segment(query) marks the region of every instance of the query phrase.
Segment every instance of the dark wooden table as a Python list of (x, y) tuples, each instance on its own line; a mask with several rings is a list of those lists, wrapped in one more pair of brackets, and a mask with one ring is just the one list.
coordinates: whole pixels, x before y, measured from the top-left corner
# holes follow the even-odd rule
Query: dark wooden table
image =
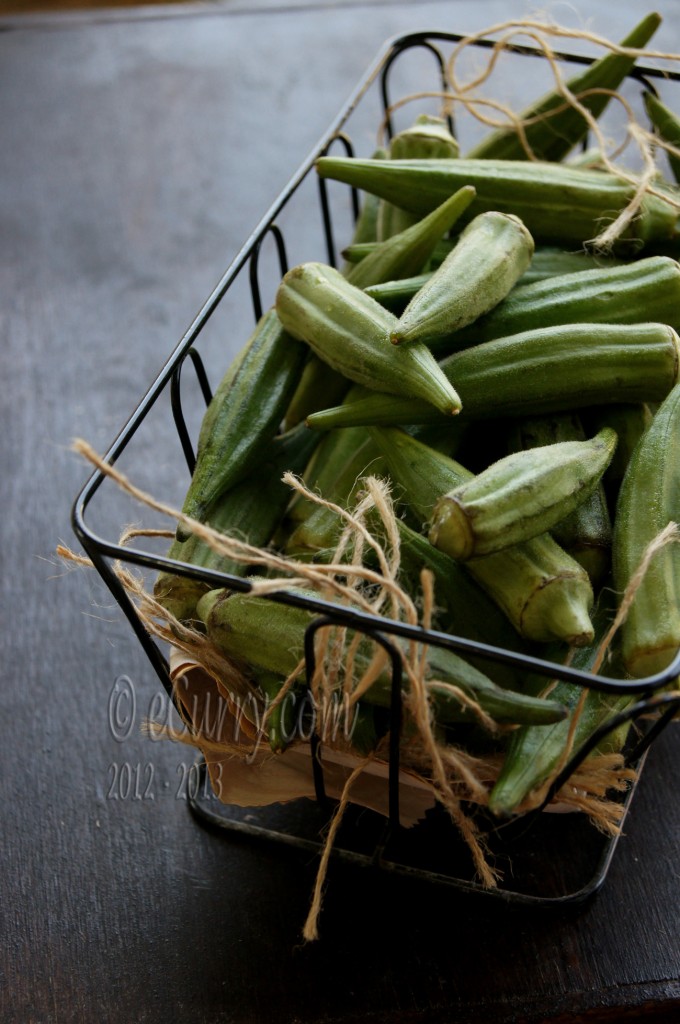
[[(88, 471), (68, 447), (76, 435), (105, 450), (233, 255), (338, 108), (385, 37), (420, 26), (466, 31), (492, 23), (520, 3), (332, 3), (287, 7), (272, 3), (10, 18), (0, 22), (0, 178), (0, 322), (3, 340), (2, 433), (2, 807), (0, 1018), (3, 1022), (197, 1022), (488, 1022), (680, 1020), (679, 765), (676, 728), (668, 729), (650, 755), (604, 890), (585, 906), (556, 914), (508, 910), (458, 894), (359, 872), (334, 873), (323, 911), (320, 942), (304, 947), (299, 940), (315, 868), (314, 861), (243, 839), (225, 838), (200, 827), (186, 809), (186, 783), (192, 752), (142, 735), (143, 720), (163, 708), (164, 695), (123, 615), (91, 572), (65, 569), (52, 555), (57, 542), (73, 544), (68, 510)], [(598, 3), (586, 11), (596, 30), (614, 33), (624, 14), (612, 3)], [(150, 490), (166, 471), (163, 451), (139, 453), (137, 464)], [(673, 3), (667, 0), (666, 49), (679, 49), (680, 33)], [(644, 6), (627, 4), (622, 32)]]

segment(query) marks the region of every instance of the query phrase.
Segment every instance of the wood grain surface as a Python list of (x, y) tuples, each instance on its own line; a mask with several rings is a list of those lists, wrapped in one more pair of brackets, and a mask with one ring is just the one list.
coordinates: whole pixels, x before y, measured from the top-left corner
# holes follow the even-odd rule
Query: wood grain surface
[[(73, 546), (69, 508), (89, 471), (69, 449), (75, 435), (104, 451), (127, 418), (229, 261), (321, 133), (385, 37), (417, 27), (472, 29), (491, 23), (513, 4), (457, 2), (454, 26), (448, 4), (356, 4), (234, 13), (184, 11), (176, 17), (0, 21), (0, 64), (4, 97), (0, 117), (0, 261), (2, 552), (0, 855), (0, 1020), (20, 1024), (169, 1022), (192, 1024), (452, 1022), (522, 1024), (680, 1019), (679, 869), (680, 813), (677, 726), (668, 729), (651, 752), (605, 886), (590, 903), (560, 913), (513, 910), (440, 888), (335, 865), (331, 872), (317, 944), (302, 945), (301, 932), (316, 868), (314, 858), (204, 829), (188, 813), (186, 795), (193, 755), (183, 747), (147, 738), (143, 721), (170, 713), (164, 693), (123, 616), (93, 572), (60, 564), (53, 553), (59, 541)], [(126, 465), (153, 491), (172, 476), (176, 452), (160, 413), (153, 451), (140, 440)], [(244, 323), (234, 314), (213, 342), (225, 359), (242, 343)], [(588, 8), (596, 29), (616, 33), (623, 12), (603, 1)], [(114, 503), (102, 513), (109, 527), (142, 517), (134, 506)], [(672, 2), (668, 2), (667, 48), (678, 48), (680, 34)], [(644, 6), (627, 5), (621, 35)]]

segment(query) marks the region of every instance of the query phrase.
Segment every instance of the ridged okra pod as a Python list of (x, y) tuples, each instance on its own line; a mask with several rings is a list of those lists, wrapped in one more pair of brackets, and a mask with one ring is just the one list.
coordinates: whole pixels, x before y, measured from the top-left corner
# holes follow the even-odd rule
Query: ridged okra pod
[(670, 257), (653, 256), (620, 265), (588, 269), (524, 285), (520, 284), (491, 311), (465, 330), (440, 342), (435, 351), (440, 355), (486, 341), (546, 327), (580, 322), (633, 324), (647, 322), (652, 315), (655, 322), (667, 324), (677, 330), (680, 326), (680, 263)]
[(419, 341), (430, 345), (471, 323), (498, 304), (511, 290), (529, 266), (534, 249), (533, 239), (520, 220), (513, 215), (490, 211), (479, 215), (465, 228), (451, 252), (409, 303), (392, 334), (392, 341), (397, 344)]
[[(269, 543), (283, 517), (290, 498), (290, 488), (282, 482), (285, 471), (300, 473), (309, 460), (316, 446), (304, 425), (271, 440), (257, 467), (248, 477), (219, 497), (207, 512), (206, 522), (215, 529), (258, 547), (264, 547)], [(164, 608), (182, 622), (194, 619), (197, 600), (212, 587), (207, 582), (169, 572), (160, 572), (154, 584), (154, 596)], [(199, 567), (243, 577), (249, 570), (247, 565), (219, 554), (194, 534), (185, 541), (173, 541), (167, 557)]]
[[(550, 692), (551, 697), (564, 703), (569, 709), (569, 718), (550, 726), (537, 728), (529, 726), (515, 730), (509, 738), (501, 770), (489, 798), (489, 810), (499, 817), (508, 817), (515, 813), (525, 799), (552, 777), (564, 759), (572, 728), (572, 720), (581, 701), (585, 687), (559, 679)], [(570, 752), (575, 755), (593, 733), (630, 704), (634, 697), (627, 693), (619, 695), (588, 689), (574, 726)], [(571, 653), (569, 663), (572, 668), (584, 671), (592, 671), (603, 638), (614, 616), (606, 601), (601, 603), (594, 616), (595, 636), (591, 644)], [(603, 741), (598, 751), (603, 752), (619, 751), (628, 730), (617, 730)], [(549, 677), (534, 675), (527, 682), (527, 691), (534, 694), (542, 692), (549, 683)], [(564, 662), (565, 653), (563, 649), (555, 655), (555, 662)]]
[[(560, 162), (588, 132), (589, 125), (581, 110), (566, 102), (564, 90), (555, 88), (518, 114), (517, 118), (523, 125), (524, 142), (515, 128), (500, 128), (485, 136), (467, 156), (478, 158), (527, 159), (531, 153), (534, 158)], [(566, 81), (566, 86), (577, 98), (581, 107), (589, 111), (593, 118), (598, 118), (606, 107), (612, 95), (635, 64), (635, 57), (625, 53), (609, 52)], [(650, 13), (621, 41), (621, 48), (642, 49), (647, 43), (661, 22), (659, 14)]]
[(514, 452), (494, 463), (467, 482), (457, 486), (438, 499), (431, 514), (430, 541), (454, 558), (464, 560), (499, 551), (553, 529), (563, 519), (571, 514), (595, 491), (616, 447), (616, 433), (607, 427), (592, 439), (560, 441)]
[[(643, 94), (643, 100), (647, 114), (653, 126), (662, 140), (676, 150), (680, 149), (680, 118), (672, 111), (654, 94), (646, 90)], [(680, 183), (680, 156), (669, 148), (667, 155), (670, 167), (675, 181)]]
[(389, 340), (396, 318), (361, 290), (352, 285), (336, 270), (321, 263), (306, 263), (286, 272), (277, 292), (276, 309), (282, 325), (295, 337), (306, 342), (323, 361), (353, 381), (378, 391), (421, 398), (445, 414), (456, 414), (461, 406), (457, 393), (426, 346), (418, 343), (396, 351)]
[[(447, 356), (439, 365), (459, 391), (466, 415), (475, 418), (539, 415), (600, 405), (661, 401), (678, 381), (679, 338), (675, 331), (664, 323), (629, 324), (567, 324), (528, 331), (484, 343)], [(306, 422), (316, 429), (353, 425), (397, 425), (435, 422), (442, 419), (424, 402), (375, 394), (310, 416)]]
[[(416, 119), (414, 123), (394, 136), (389, 144), (388, 159), (416, 158), (421, 159), (448, 158), (458, 158), (459, 148), (457, 141), (450, 132), (445, 119), (421, 113)], [(402, 231), (416, 221), (415, 216), (407, 211), (381, 199), (378, 207), (377, 230), (377, 238), (384, 240)]]
[[(213, 591), (199, 601), (199, 611), (211, 639), (229, 658), (286, 677), (292, 673), (303, 657), (305, 630), (315, 616), (313, 612), (252, 595)], [(503, 689), (451, 651), (430, 645), (427, 654), (428, 671), (425, 676), (434, 688), (435, 681), (456, 685), (498, 722), (513, 723), (527, 722), (548, 723), (561, 720), (565, 714), (564, 706), (551, 700), (531, 697)], [(432, 702), (436, 721), (440, 724), (473, 720), (470, 710), (444, 688), (432, 689)], [(391, 705), (391, 673), (385, 669), (361, 698), (367, 703), (383, 708)], [(355, 665), (359, 673), (368, 666), (373, 646), (366, 641), (356, 656)], [(398, 647), (405, 641), (394, 638)], [(267, 636), (267, 644), (262, 643), (262, 636)]]
[(422, 218), (416, 220), (414, 224), (376, 245), (366, 257), (352, 266), (345, 275), (348, 281), (360, 289), (385, 281), (407, 277), (421, 272), (427, 264), (440, 240), (448, 233), (474, 199), (475, 190), (467, 185), (456, 192), (433, 211)]
[[(183, 513), (200, 521), (204, 519), (212, 503), (229, 488), (240, 481), (256, 465), (278, 429), (295, 388), (307, 353), (305, 347), (284, 330), (274, 310), (269, 310), (260, 320), (245, 347), (219, 385), (207, 410), (200, 430), (196, 464), (183, 506)], [(178, 527), (178, 540), (188, 539), (188, 531)]]
[[(570, 167), (562, 164), (516, 160), (488, 160), (480, 159), (376, 161), (345, 157), (320, 157), (316, 165), (319, 174), (375, 193), (416, 213), (427, 213), (464, 184), (473, 185), (478, 195), (468, 210), (469, 219), (487, 209), (515, 214), (522, 220), (536, 242), (579, 247), (596, 237), (605, 225), (603, 211), (607, 211), (607, 221), (614, 220), (628, 205), (634, 194), (634, 187), (615, 174)], [(637, 251), (643, 244), (676, 239), (677, 213), (672, 191), (668, 197), (646, 194), (638, 215), (617, 240), (617, 249)]]
[[(611, 568), (611, 553), (612, 525), (602, 481), (611, 467), (619, 448), (618, 434), (612, 424), (601, 424), (597, 429), (597, 433), (604, 429), (613, 429), (617, 437), (616, 447), (600, 481), (590, 496), (583, 501), (567, 516), (555, 524), (550, 531), (555, 540), (586, 569), (595, 588), (601, 584)], [(519, 421), (511, 437), (511, 447), (516, 450), (523, 450), (566, 441), (584, 441), (587, 435), (577, 414), (564, 413), (546, 417), (535, 417)]]
[[(593, 635), (589, 612), (593, 602), (592, 588), (585, 570), (559, 547), (547, 533), (496, 553), (464, 562), (465, 567), (475, 580), (500, 607), (518, 632), (530, 641), (545, 642), (556, 639), (579, 645), (589, 642)], [(391, 428), (371, 428), (370, 433), (384, 455), (397, 493), (422, 526), (429, 525), (436, 503), (442, 495), (473, 478), (472, 474), (458, 462), (428, 448), (402, 430)]]
[[(312, 412), (323, 406), (323, 396), (335, 394), (337, 401), (341, 401), (348, 389), (348, 382), (342, 375), (333, 370), (313, 353), (310, 352), (297, 387), (293, 395), (285, 417), (285, 428), (289, 429), (301, 422)], [(370, 193), (365, 193), (362, 198), (362, 205), (356, 222), (352, 239), (353, 244), (375, 244), (377, 240), (377, 224), (380, 199)], [(373, 159), (385, 159), (388, 153), (380, 146), (373, 154)], [(352, 269), (352, 263), (345, 262), (342, 272), (346, 277)]]
[[(658, 409), (651, 424), (636, 448), (621, 486), (614, 523), (613, 562), (615, 589), (621, 597), (635, 575), (649, 546), (671, 522), (680, 523), (680, 384), (672, 391)], [(633, 677), (644, 677), (666, 669), (680, 649), (680, 545), (669, 542), (653, 556), (637, 587), (634, 598), (620, 630), (624, 666)]]

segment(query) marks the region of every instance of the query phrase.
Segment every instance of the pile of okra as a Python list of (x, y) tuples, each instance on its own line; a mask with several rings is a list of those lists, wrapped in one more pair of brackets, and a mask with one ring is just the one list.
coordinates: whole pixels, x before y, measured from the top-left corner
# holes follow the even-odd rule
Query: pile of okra
[[(422, 115), (369, 159), (321, 157), (315, 173), (356, 187), (361, 197), (361, 213), (340, 270), (314, 261), (286, 272), (275, 299), (214, 393), (201, 427), (196, 466), (182, 512), (222, 531), (307, 562), (331, 559), (343, 524), (331, 509), (296, 495), (281, 480), (289, 470), (330, 503), (353, 509), (367, 474), (388, 480), (398, 513), (402, 585), (416, 595), (422, 568), (433, 573), (437, 630), (588, 670), (647, 548), (671, 521), (680, 521), (680, 279), (676, 161), (606, 256), (587, 245), (630, 201), (633, 186), (601, 165), (597, 152), (575, 156), (588, 128), (581, 114), (554, 93), (524, 111), (525, 140), (511, 129), (494, 131), (464, 157), (443, 119)], [(605, 695), (565, 681), (549, 687), (546, 675), (432, 646), (428, 652), (428, 674), (457, 686), (503, 728), (491, 742), (504, 757), (488, 801), (495, 815), (511, 815), (560, 763), (568, 736), (576, 751), (598, 727), (636, 698), (629, 693)], [(164, 572), (155, 581), (155, 595), (175, 617), (204, 630), (270, 702), (302, 658), (304, 632), (313, 612)], [(680, 648), (679, 551), (670, 543), (653, 557), (609, 653), (606, 670), (620, 679), (643, 678), (667, 668)], [(632, 66), (632, 58), (609, 53), (570, 80), (570, 88), (597, 117)], [(362, 697), (351, 742), (358, 752), (374, 749), (389, 728), (390, 680), (387, 672)], [(484, 744), (469, 709), (447, 689), (431, 688), (433, 716), (445, 742)], [(169, 554), (180, 561), (246, 577), (253, 568), (218, 555), (182, 526)], [(646, 112), (660, 137), (678, 146), (680, 127), (672, 112), (646, 93)], [(282, 713), (270, 716), (269, 743), (278, 752), (295, 740)], [(623, 42), (643, 48), (659, 23), (651, 14)], [(602, 740), (599, 750), (619, 750), (627, 737), (625, 728)], [(360, 644), (356, 660), (371, 656)]]

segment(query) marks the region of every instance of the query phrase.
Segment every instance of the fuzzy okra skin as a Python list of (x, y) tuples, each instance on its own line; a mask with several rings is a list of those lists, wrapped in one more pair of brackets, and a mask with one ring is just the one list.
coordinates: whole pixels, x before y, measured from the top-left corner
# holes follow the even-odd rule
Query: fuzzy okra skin
[[(307, 354), (305, 347), (284, 330), (274, 310), (269, 310), (260, 320), (245, 347), (220, 383), (206, 411), (200, 430), (196, 464), (183, 506), (184, 514), (200, 521), (204, 519), (212, 503), (232, 486), (239, 482), (257, 464), (277, 430), (294, 391)], [(191, 532), (180, 526), (177, 532), (178, 540), (187, 540)]]
[(505, 298), (529, 266), (534, 250), (534, 241), (522, 222), (514, 215), (489, 211), (479, 215), (465, 228), (451, 252), (409, 303), (399, 320), (391, 339), (396, 344), (420, 341), (430, 345), (475, 321)]
[(459, 485), (441, 497), (434, 506), (430, 528), (430, 541), (454, 558), (464, 560), (499, 551), (550, 530), (593, 494), (615, 450), (617, 438), (613, 430), (605, 428), (591, 440), (564, 441), (514, 452), (494, 463), (466, 483)]
[[(304, 632), (317, 613), (252, 595), (213, 591), (201, 598), (198, 609), (210, 638), (227, 656), (248, 665), (287, 677), (294, 671), (304, 655)], [(441, 724), (474, 720), (471, 711), (444, 687), (452, 683), (478, 703), (495, 721), (515, 724), (530, 722), (548, 724), (562, 719), (566, 713), (564, 706), (553, 701), (504, 690), (453, 652), (431, 645), (427, 651), (428, 670), (426, 678), (430, 683), (435, 718)], [(389, 707), (391, 703), (391, 672), (384, 670), (362, 697), (362, 701), (380, 707)], [(373, 645), (366, 641), (357, 654), (355, 663), (360, 672), (369, 665)], [(405, 643), (394, 637), (397, 646)], [(436, 687), (437, 681), (446, 685)]]
[[(589, 125), (582, 112), (583, 107), (595, 118), (601, 115), (614, 92), (635, 64), (636, 56), (608, 51), (564, 84), (579, 100), (581, 110), (566, 102), (564, 89), (554, 89), (517, 115), (518, 121), (523, 124), (523, 139), (515, 128), (499, 129), (486, 136), (468, 153), (467, 157), (484, 158), (527, 159), (531, 153), (533, 158), (560, 162), (588, 132)], [(621, 41), (620, 47), (640, 49), (645, 46), (660, 24), (662, 18), (656, 13), (650, 13)]]
[[(465, 568), (502, 610), (519, 634), (529, 640), (540, 642), (560, 640), (579, 646), (589, 642), (592, 637), (592, 625), (588, 616), (593, 603), (593, 591), (586, 571), (546, 533), (496, 553), (466, 561)], [(429, 523), (436, 503), (442, 495), (473, 478), (473, 474), (454, 460), (436, 452), (398, 428), (371, 428), (369, 433), (381, 450), (398, 493), (402, 491), (404, 500), (422, 524)]]
[[(486, 210), (512, 213), (520, 218), (537, 242), (579, 246), (594, 239), (603, 228), (603, 211), (607, 211), (607, 220), (612, 220), (627, 207), (634, 194), (634, 187), (614, 174), (539, 161), (476, 159), (377, 161), (346, 157), (320, 157), (315, 165), (320, 176), (334, 179), (374, 193), (415, 213), (426, 214), (463, 185), (473, 185), (478, 195), (467, 211), (470, 218)], [(645, 243), (671, 240), (677, 237), (677, 211), (671, 199), (675, 193), (670, 192), (668, 200), (661, 196), (646, 194), (638, 215), (619, 237), (616, 247), (619, 251), (631, 250), (637, 252)]]
[(433, 355), (425, 345), (416, 344), (395, 350), (389, 339), (397, 319), (360, 289), (352, 285), (336, 270), (323, 264), (312, 262), (297, 266), (286, 273), (277, 291), (276, 309), (282, 324), (294, 337), (306, 342), (320, 358), (354, 382), (378, 391), (420, 398), (444, 414), (454, 415), (460, 411), (461, 403), (454, 387), (443, 373)]
[[(483, 343), (446, 357), (439, 365), (459, 391), (466, 415), (475, 418), (538, 415), (599, 405), (659, 401), (666, 397), (678, 379), (680, 340), (672, 327), (656, 323), (634, 324), (569, 324), (537, 329)], [(425, 402), (375, 394), (335, 408), (320, 411), (307, 418), (308, 426), (324, 430), (339, 426), (421, 424), (442, 420)]]
[[(617, 593), (622, 596), (636, 573), (648, 547), (671, 522), (680, 523), (680, 384), (676, 386), (657, 409), (650, 426), (639, 441), (625, 474), (618, 499), (614, 525), (613, 552), (614, 583)], [(639, 583), (627, 615), (620, 628), (623, 660), (626, 670), (634, 677), (641, 678), (666, 670), (680, 649), (680, 548), (677, 543), (669, 543), (655, 553)]]

